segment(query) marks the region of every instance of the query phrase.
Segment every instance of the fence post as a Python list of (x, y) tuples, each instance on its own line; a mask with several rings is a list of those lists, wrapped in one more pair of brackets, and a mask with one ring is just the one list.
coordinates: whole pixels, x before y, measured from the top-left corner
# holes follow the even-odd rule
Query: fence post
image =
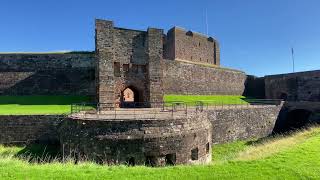
[(173, 106), (174, 104), (172, 102), (172, 119), (173, 117)]
[(186, 117), (188, 117), (188, 106), (186, 102), (185, 106), (186, 104), (185, 108), (186, 106), (185, 110), (186, 108)]
[(134, 111), (134, 118), (136, 121), (136, 111), (135, 113), (136, 109), (135, 111), (136, 107), (136, 103), (134, 103), (134, 109), (133, 107)]
[(165, 102), (163, 102), (162, 105), (162, 111), (164, 111), (165, 107)]

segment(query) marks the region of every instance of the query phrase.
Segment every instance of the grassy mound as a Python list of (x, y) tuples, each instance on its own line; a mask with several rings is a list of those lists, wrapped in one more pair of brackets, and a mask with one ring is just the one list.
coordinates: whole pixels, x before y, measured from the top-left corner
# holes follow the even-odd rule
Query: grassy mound
[(66, 114), (70, 113), (71, 109), (71, 104), (74, 103), (86, 102), (90, 102), (90, 98), (83, 96), (0, 96), (0, 115), (37, 115), (42, 114), (40, 115), (49, 114)]
[(159, 168), (154, 168), (139, 166), (135, 167), (119, 166), (103, 166), (88, 162), (82, 162), (75, 166), (72, 160), (67, 163), (54, 162), (50, 163), (30, 163), (26, 160), (20, 159), (15, 155), (23, 150), (23, 148), (13, 147), (0, 147), (0, 176), (3, 179), (42, 179), (46, 178), (51, 179), (116, 179), (320, 179), (320, 152), (319, 148), (320, 144), (320, 128), (316, 127), (286, 136), (280, 136), (252, 141), (241, 141), (225, 144), (213, 146), (213, 163), (209, 165), (189, 166), (178, 166)]
[(167, 102), (177, 102), (181, 101), (186, 102), (186, 103), (191, 105), (195, 103), (196, 101), (200, 101), (206, 104), (213, 105), (218, 105), (241, 104), (248, 104), (244, 96), (224, 95), (165, 95), (164, 97), (164, 101)]

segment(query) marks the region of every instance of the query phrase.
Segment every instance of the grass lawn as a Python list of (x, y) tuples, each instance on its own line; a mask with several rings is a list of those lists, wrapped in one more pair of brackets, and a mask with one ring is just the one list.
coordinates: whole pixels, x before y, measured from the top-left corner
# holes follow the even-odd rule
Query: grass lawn
[[(0, 96), (0, 115), (41, 115), (66, 114), (70, 113), (71, 109), (71, 103), (92, 102), (89, 97), (81, 96)], [(168, 103), (173, 102), (181, 101), (185, 102), (190, 105), (194, 105), (196, 101), (201, 101), (210, 105), (233, 104), (247, 104), (245, 97), (241, 96), (232, 96), (202, 95), (164, 95), (164, 101)]]
[(40, 164), (32, 163), (19, 159), (15, 155), (23, 148), (13, 147), (0, 147), (0, 176), (3, 179), (103, 179), (200, 179), (297, 179), (320, 179), (320, 128), (318, 127), (296, 133), (286, 137), (281, 136), (257, 141), (240, 141), (232, 143), (213, 146), (213, 163), (209, 165), (189, 166), (176, 166), (160, 168), (155, 168), (139, 166), (135, 167), (117, 166), (102, 166), (92, 163), (86, 162), (75, 165), (71, 162), (63, 164), (58, 162), (54, 163), (46, 163)]
[(70, 113), (71, 109), (71, 104), (73, 103), (86, 102), (90, 102), (90, 98), (83, 96), (0, 96), (0, 115), (37, 115), (42, 114), (40, 115), (49, 114), (65, 114)]
[(177, 102), (182, 101), (187, 103), (188, 104), (194, 104), (195, 101), (201, 101), (205, 103), (206, 105), (207, 103), (210, 105), (218, 105), (225, 104), (223, 105), (230, 104), (248, 104), (244, 96), (224, 95), (165, 95), (164, 97), (164, 101), (167, 102)]

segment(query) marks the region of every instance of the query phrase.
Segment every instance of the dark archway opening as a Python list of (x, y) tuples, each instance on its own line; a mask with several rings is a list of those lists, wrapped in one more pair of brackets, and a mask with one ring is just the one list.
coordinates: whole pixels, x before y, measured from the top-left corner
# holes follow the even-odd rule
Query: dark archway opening
[(285, 120), (282, 127), (277, 130), (280, 132), (285, 132), (294, 130), (302, 128), (307, 126), (310, 125), (311, 121), (310, 122), (310, 117), (312, 114), (312, 112), (304, 109), (294, 109), (296, 110), (289, 111), (286, 116)]
[(165, 157), (165, 164), (170, 166), (171, 165), (175, 165), (176, 161), (176, 154), (167, 154)]
[(128, 166), (135, 166), (135, 161), (134, 157), (130, 157), (127, 161)]
[(282, 92), (279, 97), (279, 99), (281, 99), (285, 101), (286, 101), (288, 97), (287, 93), (284, 93)]
[(121, 103), (120, 107), (123, 108), (131, 108), (140, 107), (141, 105), (141, 97), (139, 91), (135, 88), (131, 86), (130, 86), (126, 88), (121, 92)]
[(146, 158), (145, 165), (148, 166), (154, 167), (158, 164), (157, 163), (156, 157), (152, 156), (146, 156)]

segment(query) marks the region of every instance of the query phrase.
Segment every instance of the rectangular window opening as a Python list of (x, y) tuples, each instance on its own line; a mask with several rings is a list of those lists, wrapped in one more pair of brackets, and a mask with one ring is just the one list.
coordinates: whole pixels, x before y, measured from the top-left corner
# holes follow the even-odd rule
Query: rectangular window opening
[(191, 160), (198, 160), (198, 148), (195, 148), (191, 150)]
[(114, 76), (119, 77), (120, 77), (120, 63), (118, 62), (114, 62)]

